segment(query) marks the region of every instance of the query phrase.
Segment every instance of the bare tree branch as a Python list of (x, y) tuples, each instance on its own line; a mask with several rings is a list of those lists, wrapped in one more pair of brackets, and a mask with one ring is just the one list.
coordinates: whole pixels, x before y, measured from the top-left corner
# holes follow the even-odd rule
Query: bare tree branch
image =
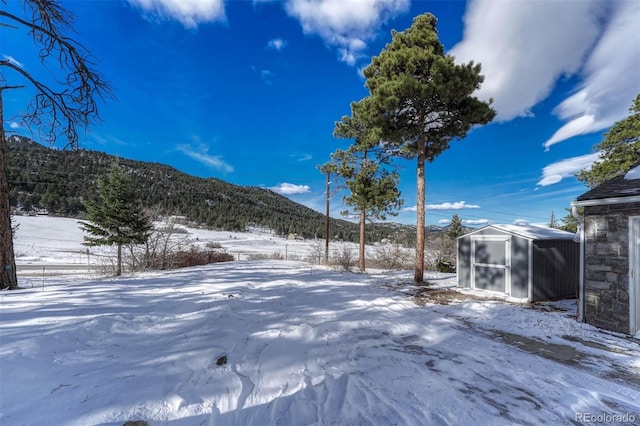
[(31, 14), (31, 22), (6, 11), (0, 11), (0, 18), (8, 19), (17, 25), (27, 28), (36, 43), (40, 45), (39, 57), (43, 64), (48, 60), (55, 61), (64, 76), (62, 80), (57, 82), (56, 86), (60, 86), (59, 90), (52, 89), (50, 85), (37, 80), (27, 71), (7, 60), (0, 61), (0, 66), (7, 67), (21, 75), (35, 88), (36, 94), (23, 115), (22, 120), (29, 128), (37, 127), (40, 133), (48, 143), (53, 144), (61, 135), (67, 139), (67, 146), (76, 148), (78, 140), (78, 127), (85, 127), (94, 122), (100, 122), (97, 103), (97, 99), (113, 98), (110, 86), (99, 74), (92, 70), (94, 64), (84, 47), (64, 34), (63, 30), (72, 31), (73, 17), (58, 2), (50, 0), (25, 1), (25, 11)]
[[(47, 64), (54, 64), (57, 71), (50, 83), (40, 79), (36, 71), (25, 69), (11, 58), (5, 57), (0, 60), (0, 288), (18, 289), (10, 218), (9, 189), (6, 177), (6, 162), (8, 146), (4, 123), (3, 96), (5, 90), (32, 87), (35, 94), (23, 113), (19, 114), (21, 121), (32, 131), (37, 128), (42, 140), (53, 145), (60, 138), (65, 137), (68, 147), (75, 148), (78, 144), (78, 129), (100, 121), (98, 110), (98, 99), (114, 98), (110, 86), (93, 68), (94, 64), (87, 49), (67, 35), (74, 32), (73, 27), (74, 18), (58, 0), (23, 0), (24, 18), (0, 9), (0, 28), (13, 30), (25, 29), (39, 49), (38, 56), (43, 67), (52, 70)], [(8, 78), (16, 79), (26, 84), (15, 83)], [(0, 0), (0, 4), (7, 4), (7, 0)]]

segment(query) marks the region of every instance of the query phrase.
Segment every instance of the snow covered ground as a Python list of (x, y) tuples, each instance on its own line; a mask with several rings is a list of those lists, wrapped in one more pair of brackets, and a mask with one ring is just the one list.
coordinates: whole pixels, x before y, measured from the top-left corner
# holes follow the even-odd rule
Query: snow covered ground
[[(85, 265), (89, 262), (97, 262), (97, 259), (87, 258), (87, 247), (82, 245), (84, 234), (77, 219), (44, 216), (16, 216), (14, 220), (18, 227), (14, 244), (17, 262), (23, 265), (74, 264)], [(295, 260), (304, 260), (315, 245), (319, 244), (324, 248), (324, 241), (302, 240), (289, 240), (276, 236), (269, 232), (256, 230), (249, 233), (204, 230), (188, 228), (188, 233), (175, 235), (175, 237), (184, 239), (185, 244), (205, 245), (209, 243), (218, 243), (238, 260), (246, 260), (255, 255), (278, 255), (284, 259)], [(108, 247), (90, 247), (91, 256), (113, 255), (116, 251)], [(355, 244), (345, 243), (355, 250)]]
[[(26, 271), (20, 272), (24, 290), (0, 292), (0, 425), (120, 425), (129, 420), (144, 420), (153, 425), (419, 425), (604, 424), (640, 424), (640, 346), (637, 340), (601, 332), (574, 320), (575, 303), (564, 301), (531, 307), (492, 300), (481, 300), (464, 293), (451, 298), (456, 276), (428, 273), (429, 291), (411, 285), (412, 272), (343, 273), (297, 261), (239, 261), (166, 272), (141, 274), (117, 279), (85, 275), (48, 276), (44, 286)], [(74, 220), (21, 217), (16, 243), (19, 264), (84, 263), (81, 235)], [(264, 252), (302, 247), (303, 242), (290, 242), (266, 235), (198, 232), (197, 241), (216, 240), (229, 250)], [(436, 294), (445, 295), (443, 304), (434, 303)]]

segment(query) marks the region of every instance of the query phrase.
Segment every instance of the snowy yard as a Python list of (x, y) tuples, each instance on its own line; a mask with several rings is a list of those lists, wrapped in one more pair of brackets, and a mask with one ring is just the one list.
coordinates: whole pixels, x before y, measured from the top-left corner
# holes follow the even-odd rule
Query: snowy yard
[[(241, 261), (160, 273), (151, 273), (118, 279), (66, 277), (48, 278), (46, 285), (0, 294), (0, 425), (120, 425), (129, 420), (146, 420), (151, 425), (451, 425), (579, 424), (601, 419), (604, 424), (640, 424), (640, 346), (636, 340), (604, 333), (574, 320), (575, 304), (566, 301), (530, 307), (462, 296), (447, 303), (414, 303), (411, 273), (343, 273), (292, 261)], [(455, 276), (431, 273), (425, 277), (437, 288), (455, 287)], [(34, 258), (51, 259), (38, 251), (34, 239)]]

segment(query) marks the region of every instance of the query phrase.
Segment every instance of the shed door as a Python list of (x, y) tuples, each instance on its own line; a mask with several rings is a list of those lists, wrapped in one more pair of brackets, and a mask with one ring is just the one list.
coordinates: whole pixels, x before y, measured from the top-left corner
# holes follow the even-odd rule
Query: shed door
[(509, 236), (478, 236), (472, 237), (471, 260), (471, 288), (498, 292), (510, 294), (511, 241)]

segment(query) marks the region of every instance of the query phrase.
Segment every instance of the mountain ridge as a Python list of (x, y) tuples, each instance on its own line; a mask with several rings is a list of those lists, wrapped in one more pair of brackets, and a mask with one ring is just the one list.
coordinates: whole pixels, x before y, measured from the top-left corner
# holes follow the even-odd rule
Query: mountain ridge
[[(45, 209), (51, 213), (63, 216), (82, 217), (84, 210), (84, 201), (97, 198), (96, 179), (107, 172), (114, 160), (123, 166), (139, 189), (140, 198), (144, 206), (158, 214), (184, 216), (194, 223), (211, 228), (232, 231), (244, 231), (249, 225), (269, 228), (279, 235), (295, 234), (304, 238), (324, 238), (325, 215), (285, 197), (267, 188), (236, 185), (213, 177), (203, 178), (190, 175), (165, 164), (126, 159), (101, 152), (83, 149), (69, 150), (52, 149), (23, 136), (13, 135), (8, 137), (7, 176), (9, 183), (10, 205), (24, 210)], [(368, 240), (372, 242), (388, 239), (408, 244), (415, 240), (415, 226), (386, 222), (368, 224)], [(358, 224), (341, 219), (330, 218), (330, 235), (332, 239), (358, 241)]]

